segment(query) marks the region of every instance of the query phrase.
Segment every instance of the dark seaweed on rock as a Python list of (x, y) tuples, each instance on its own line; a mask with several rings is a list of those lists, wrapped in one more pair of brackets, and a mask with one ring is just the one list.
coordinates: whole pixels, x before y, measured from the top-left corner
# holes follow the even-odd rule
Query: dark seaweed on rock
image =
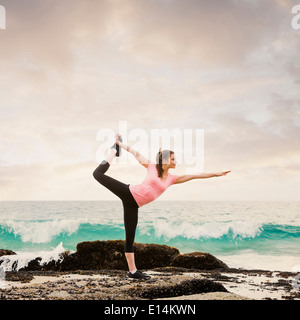
[(202, 279), (193, 279), (189, 280), (185, 280), (177, 284), (173, 284), (167, 285), (141, 288), (132, 289), (127, 292), (131, 295), (147, 299), (152, 299), (172, 297), (210, 292), (228, 292), (222, 284), (214, 282), (210, 280)]
[(6, 255), (12, 255), (16, 254), (16, 253), (10, 250), (2, 249), (0, 249), (0, 257)]
[[(63, 271), (86, 270), (128, 270), (124, 252), (124, 240), (109, 240), (107, 241), (89, 241), (78, 243), (75, 252), (66, 251), (61, 254), (58, 261), (53, 260), (43, 265), (39, 265), (42, 258), (38, 257), (29, 262), (28, 266), (19, 270), (33, 271), (37, 270), (46, 271)], [(151, 269), (165, 267), (192, 269), (205, 270), (228, 269), (227, 265), (209, 253), (196, 252), (185, 254), (180, 254), (179, 249), (165, 245), (135, 243), (134, 246), (136, 263), (139, 269)], [(7, 250), (0, 250), (0, 254), (14, 254), (14, 252)]]
[(181, 254), (177, 255), (173, 260), (171, 265), (175, 267), (191, 268), (195, 269), (206, 270), (212, 270), (221, 269), (225, 270), (229, 267), (223, 262), (212, 255), (208, 253), (198, 252), (192, 252), (194, 253)]
[[(128, 270), (128, 268), (124, 252), (124, 240), (109, 240), (107, 241), (94, 241), (84, 242), (77, 244), (77, 251), (74, 253), (65, 257), (60, 266), (61, 270), (73, 270), (77, 269), (88, 270), (113, 269), (116, 270)], [(135, 258), (140, 269), (148, 268), (149, 269), (167, 266), (172, 262), (173, 258), (179, 254), (179, 250), (175, 248), (164, 245), (135, 243), (134, 247), (135, 251)]]

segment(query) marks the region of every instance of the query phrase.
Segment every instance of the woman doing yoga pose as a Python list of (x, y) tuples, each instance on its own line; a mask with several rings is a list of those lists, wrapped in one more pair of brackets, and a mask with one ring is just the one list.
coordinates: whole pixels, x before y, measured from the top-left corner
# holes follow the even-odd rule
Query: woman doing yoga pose
[[(153, 201), (158, 197), (170, 186), (174, 184), (183, 183), (195, 179), (199, 179), (224, 176), (232, 171), (228, 171), (217, 173), (205, 173), (189, 175), (173, 175), (169, 173), (169, 169), (175, 169), (176, 163), (174, 152), (169, 150), (159, 151), (156, 158), (156, 164), (142, 156), (141, 154), (122, 142), (121, 136), (117, 133), (116, 138), (116, 143), (111, 147), (111, 151), (107, 159), (102, 161), (100, 165), (94, 170), (93, 175), (96, 180), (120, 198), (123, 204), (124, 216), (124, 222), (126, 238), (125, 245), (125, 255), (129, 270), (128, 277), (135, 279), (145, 279), (150, 278), (150, 276), (137, 270), (135, 263), (133, 245), (138, 219), (138, 208), (139, 208)], [(137, 160), (141, 164), (147, 169), (147, 173), (146, 177), (142, 183), (138, 185), (125, 184), (105, 174), (109, 167), (114, 157), (120, 155), (120, 147), (131, 153)]]

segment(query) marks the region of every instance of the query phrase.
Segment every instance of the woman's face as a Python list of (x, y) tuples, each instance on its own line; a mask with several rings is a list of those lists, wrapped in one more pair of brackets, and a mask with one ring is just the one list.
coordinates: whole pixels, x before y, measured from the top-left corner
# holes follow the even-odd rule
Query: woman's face
[(168, 162), (169, 166), (169, 168), (175, 168), (176, 166), (176, 161), (175, 156), (176, 155), (172, 154), (171, 155)]

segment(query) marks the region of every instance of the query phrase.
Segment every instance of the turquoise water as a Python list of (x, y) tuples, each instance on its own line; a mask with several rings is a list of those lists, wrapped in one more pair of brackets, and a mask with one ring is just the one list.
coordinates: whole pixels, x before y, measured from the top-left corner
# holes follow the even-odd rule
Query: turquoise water
[[(135, 241), (143, 243), (153, 243), (164, 244), (177, 247), (183, 253), (197, 251), (210, 252), (231, 266), (253, 268), (261, 268), (273, 270), (291, 270), (296, 264), (300, 264), (300, 202), (175, 202), (157, 201), (139, 209), (139, 221)], [(10, 249), (17, 252), (51, 251), (61, 244), (65, 250), (76, 250), (76, 244), (83, 241), (121, 239), (125, 237), (123, 222), (122, 204), (118, 201), (20, 201), (16, 202), (0, 202), (0, 249)]]

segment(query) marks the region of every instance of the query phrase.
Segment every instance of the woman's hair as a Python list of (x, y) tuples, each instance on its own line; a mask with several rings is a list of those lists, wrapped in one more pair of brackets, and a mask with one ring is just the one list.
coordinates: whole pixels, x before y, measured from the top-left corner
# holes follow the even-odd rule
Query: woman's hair
[(158, 154), (157, 152), (156, 161), (156, 167), (158, 172), (158, 176), (161, 177), (162, 177), (164, 171), (162, 166), (163, 164), (163, 160), (169, 160), (170, 156), (175, 153), (174, 152), (170, 150), (163, 150), (162, 152), (160, 147)]

